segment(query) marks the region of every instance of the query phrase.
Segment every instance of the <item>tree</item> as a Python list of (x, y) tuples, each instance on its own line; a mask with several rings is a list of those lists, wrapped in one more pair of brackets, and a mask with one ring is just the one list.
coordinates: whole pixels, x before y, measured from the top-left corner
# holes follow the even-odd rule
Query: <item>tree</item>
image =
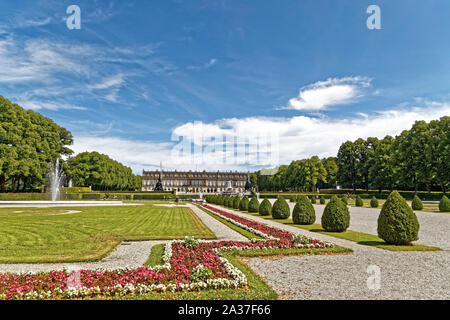
[(426, 184), (428, 190), (430, 191), (431, 182), (435, 174), (435, 168), (432, 159), (434, 156), (433, 147), (429, 125), (424, 121), (416, 121), (411, 130), (404, 130), (395, 140), (394, 144), (396, 152), (395, 157), (398, 164), (402, 179), (405, 184), (412, 184), (416, 193), (417, 193), (419, 183), (422, 182)]
[(17, 104), (14, 104), (4, 97), (0, 96), (0, 192), (10, 191), (14, 192), (21, 191), (32, 191), (40, 187), (43, 183), (49, 163), (55, 161), (63, 156), (70, 156), (73, 152), (69, 147), (73, 142), (73, 137), (69, 131), (53, 122), (52, 120), (37, 113), (31, 110), (25, 110)]
[(356, 149), (354, 143), (350, 141), (347, 141), (341, 145), (338, 152), (337, 157), (338, 170), (337, 177), (338, 183), (345, 187), (346, 186), (350, 186), (355, 192), (358, 182), (362, 180), (358, 171), (357, 156)]
[(450, 186), (450, 116), (445, 116), (437, 120), (430, 122), (431, 140), (434, 146), (433, 150), (434, 154), (435, 155), (431, 158), (435, 160), (433, 164), (435, 166), (436, 172), (436, 182), (440, 185), (444, 195)]
[(133, 174), (131, 168), (127, 167), (103, 154), (96, 152), (83, 152), (74, 157), (69, 159), (67, 165), (67, 171), (68, 177), (72, 179), (74, 185), (82, 187), (83, 186), (91, 186), (93, 190), (106, 190), (110, 191), (129, 190), (139, 189), (141, 186), (140, 179)]
[(319, 181), (318, 185), (320, 189), (325, 188), (334, 188), (336, 187), (338, 168), (337, 161), (336, 157), (329, 157), (321, 160), (322, 163), (326, 172), (325, 183), (323, 180)]
[(385, 203), (384, 203), (378, 218), (378, 236), (388, 243), (392, 244), (401, 245), (409, 244), (413, 241), (418, 240), (419, 222), (414, 212), (408, 205), (405, 200), (397, 191), (393, 191), (389, 196)]
[(394, 137), (387, 136), (379, 141), (376, 148), (374, 149), (373, 158), (371, 165), (369, 169), (369, 179), (373, 185), (377, 187), (380, 193), (384, 186), (392, 190), (396, 182), (396, 168), (394, 160), (392, 154), (394, 153), (393, 146)]

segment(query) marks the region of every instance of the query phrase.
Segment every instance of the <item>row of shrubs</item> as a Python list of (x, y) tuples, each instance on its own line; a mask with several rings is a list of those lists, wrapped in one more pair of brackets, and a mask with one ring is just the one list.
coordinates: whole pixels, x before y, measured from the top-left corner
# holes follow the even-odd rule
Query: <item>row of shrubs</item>
[[(301, 195), (305, 195), (309, 197), (314, 196), (319, 197), (323, 197), (326, 199), (330, 199), (334, 195), (341, 196), (349, 194), (353, 197), (356, 195), (361, 197), (363, 199), (370, 199), (375, 198), (379, 200), (385, 200), (390, 195), (384, 191), (382, 193), (374, 192), (367, 193), (367, 192), (362, 193), (358, 192), (354, 193), (349, 189), (328, 189), (329, 192), (326, 193), (327, 189), (323, 189), (318, 193), (288, 193), (260, 194), (260, 198), (277, 199), (280, 195), (286, 198), (297, 197)], [(423, 201), (438, 201), (442, 198), (443, 194), (442, 192), (433, 192), (429, 194), (427, 192), (423, 192), (419, 191), (417, 194)], [(402, 191), (398, 192), (407, 200), (411, 200), (414, 198), (415, 194), (413, 191)], [(345, 190), (345, 193), (340, 191)], [(333, 193), (330, 191), (336, 191)]]
[[(378, 225), (377, 229), (379, 237), (389, 244), (402, 245), (409, 244), (413, 241), (418, 240), (419, 222), (413, 210), (399, 192), (393, 190), (383, 205), (378, 220)], [(291, 214), (289, 205), (281, 195), (272, 205), (268, 199), (264, 199), (260, 204), (256, 197), (252, 197), (249, 202), (248, 198), (217, 196), (213, 195), (205, 197), (207, 202), (245, 211), (252, 213), (258, 212), (261, 216), (267, 216), (271, 215), (275, 219), (285, 219), (289, 218)], [(342, 232), (346, 231), (350, 224), (350, 215), (346, 201), (346, 197), (339, 198), (333, 195), (325, 207), (321, 219), (321, 223), (324, 230), (330, 232)], [(310, 199), (303, 194), (296, 199), (297, 201), (292, 212), (292, 219), (294, 224), (307, 225), (314, 224), (316, 219), (315, 210), (312, 204), (314, 197)], [(450, 200), (445, 196), (443, 196), (440, 203), (440, 211), (450, 211)], [(371, 207), (378, 207), (378, 200), (374, 197), (371, 201)], [(356, 206), (362, 206), (363, 204), (361, 197), (357, 197)]]

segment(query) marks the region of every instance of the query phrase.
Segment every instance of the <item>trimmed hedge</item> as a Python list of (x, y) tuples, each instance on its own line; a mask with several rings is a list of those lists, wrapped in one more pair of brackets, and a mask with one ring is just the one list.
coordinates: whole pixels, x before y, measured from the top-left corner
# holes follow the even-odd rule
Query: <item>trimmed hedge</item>
[(315, 212), (314, 208), (311, 203), (306, 196), (299, 196), (298, 200), (293, 210), (292, 217), (294, 223), (296, 224), (305, 225), (309, 225), (314, 223), (316, 219)]
[(321, 220), (322, 227), (327, 231), (334, 232), (343, 232), (349, 227), (350, 221), (350, 216), (348, 208), (342, 201), (335, 196), (333, 196), (325, 207)]
[(311, 198), (311, 202), (312, 204), (316, 204), (316, 199), (315, 195), (312, 195)]
[(421, 199), (416, 195), (415, 195), (412, 201), (412, 202), (411, 206), (413, 210), (421, 210), (423, 209), (423, 205)]
[(259, 207), (259, 215), (264, 216), (268, 216), (272, 214), (272, 205), (268, 199), (264, 199), (261, 203)]
[(373, 208), (377, 208), (379, 205), (379, 203), (377, 199), (375, 198), (377, 197), (372, 197), (371, 201), (370, 202), (370, 206)]
[(346, 205), (348, 205), (348, 200), (346, 196), (344, 196), (339, 199)]
[(241, 200), (239, 206), (239, 210), (244, 211), (248, 211), (249, 200), (248, 199), (245, 195)]
[(325, 197), (324, 196), (320, 196), (320, 204), (325, 204), (326, 202)]
[(275, 219), (287, 219), (290, 215), (290, 209), (288, 204), (283, 197), (280, 196), (275, 202), (272, 208), (272, 217)]
[(253, 213), (259, 212), (259, 203), (258, 199), (254, 196), (253, 196), (249, 203), (248, 210), (248, 212), (255, 212)]
[(51, 196), (47, 193), (0, 193), (0, 200), (49, 200)]
[(450, 212), (450, 201), (447, 196), (444, 195), (441, 199), (439, 205), (439, 210), (442, 212)]
[(233, 209), (235, 209), (239, 210), (240, 202), (240, 198), (241, 197), (237, 196), (235, 198), (234, 196), (233, 203)]
[(365, 204), (364, 203), (361, 197), (359, 195), (356, 197), (355, 204), (357, 207), (361, 207)]
[(87, 193), (92, 191), (90, 187), (63, 187), (61, 191), (64, 193)]
[[(382, 190), (381, 194), (378, 190), (370, 190), (368, 191), (364, 189), (356, 189), (355, 193), (352, 189), (320, 189), (320, 194), (333, 194), (337, 195), (348, 194), (358, 194), (365, 199), (369, 199), (373, 196), (375, 196), (379, 199), (387, 199), (392, 190)], [(437, 192), (435, 191), (428, 193), (428, 191), (418, 191), (417, 193), (423, 201), (424, 200), (433, 201), (437, 201), (443, 196), (443, 192)], [(412, 200), (415, 194), (415, 191), (397, 191), (401, 196), (408, 200)]]
[(378, 218), (378, 236), (388, 243), (390, 244), (403, 245), (409, 244), (413, 241), (418, 240), (419, 222), (414, 212), (411, 207), (409, 207), (406, 201), (397, 191), (393, 191), (384, 204)]

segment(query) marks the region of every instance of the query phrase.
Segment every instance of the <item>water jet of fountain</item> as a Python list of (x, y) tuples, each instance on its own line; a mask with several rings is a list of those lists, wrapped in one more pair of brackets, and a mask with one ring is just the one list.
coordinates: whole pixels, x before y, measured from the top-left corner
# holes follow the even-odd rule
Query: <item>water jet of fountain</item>
[(65, 175), (62, 167), (59, 163), (59, 159), (56, 159), (55, 163), (51, 162), (49, 163), (48, 168), (48, 179), (49, 187), (51, 198), (52, 201), (56, 201), (60, 200), (61, 190), (62, 187), (65, 179)]

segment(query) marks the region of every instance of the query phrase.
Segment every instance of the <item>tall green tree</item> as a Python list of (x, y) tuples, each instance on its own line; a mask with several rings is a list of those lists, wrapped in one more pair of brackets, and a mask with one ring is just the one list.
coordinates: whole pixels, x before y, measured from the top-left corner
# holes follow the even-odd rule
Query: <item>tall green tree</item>
[(131, 169), (103, 154), (96, 152), (83, 152), (68, 160), (67, 173), (68, 177), (72, 180), (74, 185), (82, 187), (85, 186), (91, 186), (93, 190), (101, 190), (118, 191), (139, 189), (141, 186), (141, 182), (140, 177), (134, 175)]
[(44, 182), (45, 175), (50, 162), (62, 157), (71, 155), (73, 152), (69, 147), (73, 142), (73, 138), (70, 132), (42, 115), (31, 110), (25, 110), (17, 104), (12, 103), (7, 99), (0, 95), (0, 192), (10, 191), (14, 192), (19, 191), (31, 191), (41, 186)]
[(338, 184), (339, 184), (345, 187), (350, 187), (356, 190), (357, 184), (361, 181), (361, 177), (358, 170), (358, 165), (357, 161), (358, 157), (356, 148), (355, 144), (351, 141), (347, 141), (341, 145), (337, 154), (338, 174), (337, 173)]

